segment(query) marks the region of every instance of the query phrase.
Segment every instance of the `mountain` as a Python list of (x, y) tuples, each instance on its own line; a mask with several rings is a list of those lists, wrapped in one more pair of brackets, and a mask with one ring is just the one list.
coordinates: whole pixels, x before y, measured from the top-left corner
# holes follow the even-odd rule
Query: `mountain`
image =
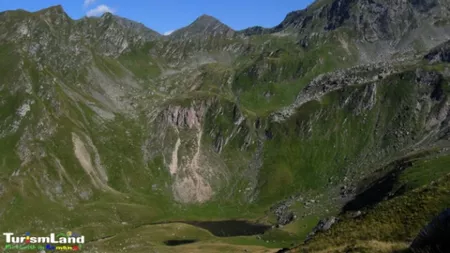
[(186, 27), (184, 27), (175, 31), (170, 36), (175, 38), (185, 39), (191, 37), (199, 36), (206, 37), (214, 37), (218, 36), (223, 37), (232, 37), (235, 33), (233, 29), (232, 29), (215, 18), (211, 16), (204, 14), (196, 19), (196, 20)]
[(281, 23), (273, 28), (265, 29), (258, 27), (248, 28), (242, 32), (247, 35), (258, 34), (284, 33), (291, 31), (296, 32), (298, 37), (304, 40), (303, 44), (321, 34), (337, 30), (346, 30), (355, 38), (354, 42), (358, 49), (361, 59), (367, 62), (383, 60), (388, 60), (393, 54), (406, 53), (415, 49), (428, 50), (435, 46), (434, 41), (443, 41), (448, 40), (449, 6), (447, 2), (434, 0), (428, 1), (395, 1), (372, 0), (354, 1), (343, 0), (339, 1), (319, 1), (314, 3), (306, 9), (289, 13)]
[(0, 13), (0, 220), (2, 230), (20, 234), (45, 235), (52, 232), (73, 231), (86, 237), (85, 252), (169, 252), (276, 252), (282, 248), (295, 252), (349, 252), (391, 252), (396, 249), (403, 250), (429, 220), (448, 206), (450, 150), (450, 121), (448, 48), (449, 6), (445, 1), (321, 0), (302, 10), (292, 12), (275, 28), (254, 27), (237, 32), (211, 16), (204, 15), (168, 36), (163, 36), (139, 23), (107, 13), (97, 18), (71, 19), (59, 5), (36, 12), (17, 10)]

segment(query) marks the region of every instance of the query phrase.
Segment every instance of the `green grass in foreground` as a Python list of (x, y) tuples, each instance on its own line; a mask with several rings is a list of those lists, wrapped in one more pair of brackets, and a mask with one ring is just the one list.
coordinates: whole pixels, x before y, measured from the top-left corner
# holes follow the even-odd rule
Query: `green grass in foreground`
[[(343, 221), (332, 227), (332, 229), (324, 233), (319, 233), (304, 249), (315, 250), (322, 250), (328, 248), (356, 245), (362, 241), (375, 241), (391, 243), (402, 243), (406, 245), (413, 240), (423, 226), (427, 224), (437, 215), (450, 205), (450, 175), (442, 175), (439, 180), (425, 186), (413, 190), (401, 196), (380, 203), (371, 210), (367, 210), (367, 214), (361, 218), (354, 219), (342, 217)], [(418, 182), (414, 179), (428, 180), (428, 175), (424, 169), (441, 171), (447, 168), (449, 156), (445, 156), (426, 161), (422, 161), (418, 162), (404, 173), (400, 178), (412, 178), (411, 182)], [(424, 168), (423, 164), (428, 164)], [(422, 170), (421, 174), (417, 170)], [(377, 252), (375, 251), (365, 251), (368, 252)]]

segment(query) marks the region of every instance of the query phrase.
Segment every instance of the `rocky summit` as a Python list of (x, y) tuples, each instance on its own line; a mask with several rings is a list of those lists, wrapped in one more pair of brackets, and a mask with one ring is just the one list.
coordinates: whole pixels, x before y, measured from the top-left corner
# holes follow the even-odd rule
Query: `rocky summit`
[(305, 9), (289, 13), (280, 24), (272, 28), (252, 27), (237, 32), (214, 17), (204, 15), (166, 37), (138, 23), (109, 13), (75, 20), (68, 16), (60, 5), (34, 12), (13, 10), (0, 13), (0, 231), (43, 236), (53, 233), (72, 231), (85, 236), (84, 252), (403, 252), (427, 223), (450, 205), (450, 41), (450, 2), (441, 0), (318, 0)]

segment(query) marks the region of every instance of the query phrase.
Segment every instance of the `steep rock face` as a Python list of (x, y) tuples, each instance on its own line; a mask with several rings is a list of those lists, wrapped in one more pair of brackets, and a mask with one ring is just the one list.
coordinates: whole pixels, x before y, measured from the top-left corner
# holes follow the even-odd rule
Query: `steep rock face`
[(333, 1), (326, 14), (327, 14), (327, 23), (325, 27), (325, 30), (333, 30), (343, 25), (344, 22), (350, 18), (350, 10), (351, 6), (357, 1), (347, 0), (336, 0), (334, 1)]
[(446, 35), (450, 30), (448, 23), (450, 15), (448, 3), (439, 1), (402, 1), (366, 0), (362, 1), (344, 0), (334, 0), (325, 2), (318, 2), (303, 10), (289, 13), (286, 17), (278, 26), (268, 29), (253, 27), (241, 31), (244, 35), (269, 34), (284, 32), (294, 34), (300, 38), (302, 45), (306, 45), (313, 35), (319, 34), (322, 36), (333, 31), (343, 30), (350, 31), (352, 38), (357, 44), (362, 62), (369, 62), (386, 60), (396, 53), (405, 53), (416, 50), (419, 46), (426, 50), (450, 38)]
[(450, 62), (450, 41), (448, 41), (431, 50), (424, 58), (432, 63), (441, 62)]
[(132, 47), (139, 46), (146, 42), (155, 40), (161, 36), (157, 33), (147, 28), (141, 24), (106, 13), (99, 18), (85, 18), (78, 20), (72, 20), (64, 11), (61, 6), (55, 6), (35, 13), (31, 13), (23, 11), (8, 11), (1, 14), (0, 19), (3, 24), (1, 29), (3, 38), (7, 41), (19, 43), (30, 39), (33, 43), (30, 48), (23, 50), (32, 54), (37, 51), (42, 50), (48, 55), (52, 53), (61, 54), (65, 53), (78, 56), (80, 50), (85, 51), (95, 48), (106, 55), (117, 56)]
[(413, 7), (417, 9), (419, 12), (423, 12), (423, 13), (427, 12), (436, 7), (440, 5), (440, 1), (436, 0), (413, 0), (409, 1)]
[(271, 116), (272, 119), (277, 122), (290, 117), (294, 113), (296, 109), (308, 102), (314, 100), (318, 100), (327, 93), (341, 89), (347, 86), (357, 86), (383, 79), (384, 78), (392, 74), (400, 72), (402, 68), (398, 69), (394, 65), (387, 63), (381, 63), (376, 65), (364, 65), (321, 75), (317, 77), (304, 88), (298, 95), (294, 103), (286, 108), (277, 112), (274, 112)]
[[(357, 67), (347, 71), (334, 73), (320, 76), (305, 87), (303, 91), (301, 91), (293, 105), (272, 115), (271, 118), (274, 122), (280, 122), (285, 120), (296, 113), (299, 108), (311, 101), (321, 101), (326, 95), (335, 91), (344, 90), (348, 87), (365, 87), (363, 98), (359, 98), (361, 103), (355, 108), (365, 107), (365, 110), (370, 110), (377, 101), (377, 86), (384, 82), (386, 78), (398, 77), (401, 80), (411, 78), (412, 72), (405, 72), (404, 70), (387, 65), (376, 67), (372, 66), (368, 67)], [(442, 87), (443, 83), (443, 77), (440, 73), (431, 71), (431, 72), (420, 69), (416, 69), (414, 73), (415, 81), (419, 89), (417, 98), (418, 102), (416, 110), (418, 111), (438, 105), (442, 109), (439, 109), (437, 114), (430, 114), (427, 118), (426, 124), (427, 128), (441, 124), (445, 124), (445, 120), (447, 116), (444, 92)], [(348, 104), (353, 99), (357, 98), (349, 96), (342, 105)], [(434, 117), (440, 118), (436, 123)], [(426, 115), (433, 111), (429, 111)]]
[(434, 1), (430, 2), (414, 2), (396, 1), (392, 2), (382, 1), (333, 1), (330, 7), (326, 7), (327, 18), (325, 30), (335, 30), (339, 28), (349, 28), (357, 33), (355, 37), (359, 44), (358, 48), (362, 55), (363, 59), (383, 59), (397, 52), (404, 53), (415, 50), (419, 47), (429, 49), (433, 46), (448, 39), (448, 26), (435, 26), (434, 23), (438, 20), (448, 20), (449, 14), (446, 3)]
[[(156, 122), (156, 129), (159, 129), (160, 137), (153, 141), (147, 149), (154, 149), (159, 150), (168, 157), (166, 159), (166, 165), (173, 180), (172, 190), (175, 200), (182, 203), (193, 203), (197, 202), (202, 203), (212, 198), (214, 193), (212, 185), (220, 170), (215, 165), (208, 156), (210, 152), (209, 148), (204, 146), (202, 139), (204, 135), (203, 130), (203, 126), (205, 114), (208, 109), (208, 104), (203, 102), (196, 103), (194, 102), (189, 106), (175, 105), (171, 105), (162, 111)], [(163, 146), (157, 145), (161, 143), (165, 143)]]
[[(150, 136), (145, 147), (146, 159), (151, 160), (159, 154), (164, 155), (165, 167), (173, 180), (172, 191), (174, 199), (181, 203), (202, 203), (226, 196), (238, 195), (247, 200), (256, 196), (252, 193), (257, 186), (256, 182), (261, 164), (260, 149), (258, 152), (255, 133), (250, 130), (249, 123), (238, 107), (234, 104), (215, 98), (204, 100), (188, 100), (181, 103), (177, 102), (164, 108), (159, 114), (153, 123), (155, 131)], [(240, 180), (247, 184), (245, 193), (234, 189)]]
[(278, 26), (274, 27), (274, 30), (278, 32), (282, 31), (286, 29), (300, 30), (305, 28), (312, 20), (313, 18), (312, 16), (308, 15), (306, 10), (300, 10), (298, 11), (294, 11), (289, 13), (285, 18)]
[(199, 106), (201, 107), (193, 108), (195, 107), (186, 108), (179, 106), (170, 106), (164, 113), (164, 117), (166, 121), (170, 123), (174, 127), (180, 128), (184, 128), (193, 129), (191, 128), (199, 129), (201, 126), (201, 121), (203, 120), (204, 114), (206, 109), (204, 105)]
[(113, 15), (109, 13), (105, 13), (99, 18), (87, 18), (77, 21), (79, 28), (83, 30), (79, 35), (88, 34), (88, 38), (92, 44), (98, 44), (97, 47), (104, 54), (113, 56), (117, 56), (130, 50), (130, 48), (142, 46), (144, 43), (156, 40), (162, 36), (158, 33), (147, 28), (141, 24), (119, 17)]

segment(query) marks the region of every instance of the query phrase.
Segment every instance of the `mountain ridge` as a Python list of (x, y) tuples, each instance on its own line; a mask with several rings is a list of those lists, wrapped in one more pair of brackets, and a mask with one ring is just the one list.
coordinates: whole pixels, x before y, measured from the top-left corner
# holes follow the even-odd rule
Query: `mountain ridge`
[[(184, 27), (175, 30), (173, 37), (178, 33), (181, 37), (186, 36), (190, 36), (186, 34), (182, 35), (180, 31), (188, 31), (187, 28), (193, 29), (193, 35), (207, 31), (206, 29), (208, 25), (213, 25), (220, 26), (219, 30), (223, 30), (222, 33), (232, 33), (236, 32), (248, 36), (260, 34), (270, 34), (294, 29), (294, 31), (305, 29), (314, 17), (326, 15), (329, 20), (327, 24), (323, 28), (324, 31), (333, 30), (342, 25), (344, 21), (350, 18), (349, 14), (347, 13), (350, 5), (355, 5), (354, 1), (347, 1), (343, 2), (340, 0), (335, 0), (333, 1), (323, 1), (319, 4), (316, 2), (302, 10), (298, 10), (288, 13), (284, 19), (277, 25), (271, 28), (266, 28), (259, 26), (250, 27), (235, 31), (231, 28), (217, 19), (209, 15), (205, 14), (199, 16), (190, 24)], [(415, 9), (420, 13), (427, 13), (443, 3), (432, 0), (426, 2), (408, 1), (406, 6), (409, 6)], [(61, 5), (55, 5), (32, 13), (38, 13), (44, 11), (48, 11), (55, 10), (55, 12), (68, 16)], [(363, 8), (367, 8), (372, 5), (369, 3), (362, 3)], [(122, 17), (122, 19), (131, 22), (141, 25), (141, 24)], [(149, 30), (154, 32), (152, 29), (145, 26)], [(120, 19), (120, 16), (112, 15)], [(378, 7), (383, 6), (378, 3)], [(317, 28), (312, 28), (313, 30), (317, 30)], [(327, 14), (323, 13), (328, 10)], [(333, 21), (336, 16), (338, 18)], [(311, 11), (315, 13), (314, 15)]]

